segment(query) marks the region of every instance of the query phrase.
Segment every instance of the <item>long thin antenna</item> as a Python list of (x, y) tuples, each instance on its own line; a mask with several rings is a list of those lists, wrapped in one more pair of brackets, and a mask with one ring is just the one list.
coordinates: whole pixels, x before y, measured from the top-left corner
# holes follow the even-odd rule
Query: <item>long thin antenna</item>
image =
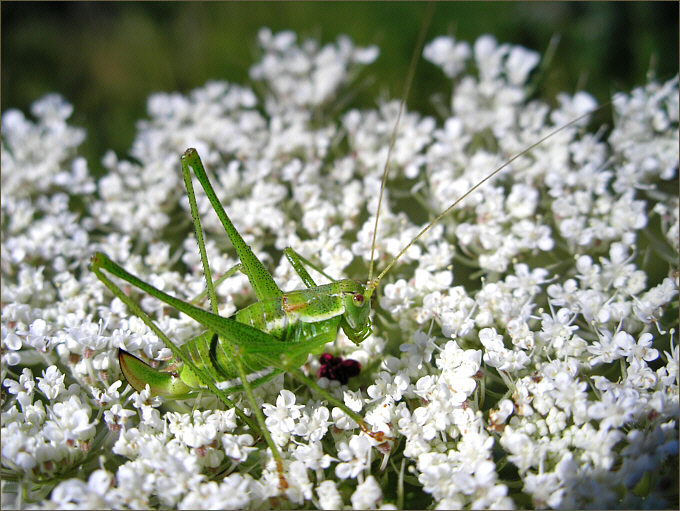
[(379, 275), (374, 281), (368, 281), (368, 285), (371, 290), (375, 289), (382, 278), (405, 252), (433, 226), (453, 209), (457, 205), (469, 195), (517, 159), (526, 154), (545, 141), (565, 129), (575, 124), (588, 116), (610, 104), (612, 102), (607, 102), (588, 112), (574, 119), (568, 123), (552, 131), (540, 139), (512, 157), (492, 172), (469, 189), (418, 233), (397, 255)]
[(410, 89), (413, 79), (418, 60), (424, 44), (424, 40), (432, 18), (434, 9), (434, 4), (430, 3), (426, 10), (418, 37), (411, 59), (407, 76), (405, 88), (401, 100), (397, 118), (392, 135), (383, 172), (372, 240), (371, 253), (367, 283), (371, 281), (373, 273), (375, 248), (380, 212), (391, 156), (396, 140), (399, 124)]

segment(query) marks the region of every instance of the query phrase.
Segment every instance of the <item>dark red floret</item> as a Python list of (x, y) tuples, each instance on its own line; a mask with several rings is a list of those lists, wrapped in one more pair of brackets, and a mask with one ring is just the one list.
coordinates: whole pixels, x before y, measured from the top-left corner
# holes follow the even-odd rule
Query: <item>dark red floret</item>
[(325, 377), (332, 380), (337, 380), (342, 384), (346, 384), (350, 378), (359, 374), (361, 369), (361, 365), (358, 361), (351, 359), (344, 359), (341, 357), (335, 357), (328, 353), (323, 353), (320, 357), (321, 366), (317, 373), (317, 378)]

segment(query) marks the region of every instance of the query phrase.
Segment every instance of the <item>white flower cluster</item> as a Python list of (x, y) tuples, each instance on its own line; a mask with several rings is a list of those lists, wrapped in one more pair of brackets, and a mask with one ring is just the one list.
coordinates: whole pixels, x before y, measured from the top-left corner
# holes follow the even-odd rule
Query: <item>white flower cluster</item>
[[(311, 391), (279, 377), (256, 389), (272, 437), (281, 452), (289, 488), (280, 489), (275, 463), (264, 442), (211, 395), (174, 403), (130, 389), (117, 366), (118, 347), (155, 361), (167, 361), (171, 352), (86, 269), (90, 255), (99, 250), (156, 287), (187, 300), (204, 292), (204, 283), (177, 157), (188, 147), (196, 147), (234, 224), (286, 292), (303, 285), (280, 251), (288, 245), (335, 277), (366, 279), (382, 172), (399, 108), (398, 101), (382, 103), (375, 110), (334, 112), (335, 104), (363, 66), (377, 58), (377, 48), (358, 48), (345, 36), (326, 46), (264, 29), (258, 34), (263, 57), (250, 69), (255, 88), (213, 81), (185, 96), (178, 93), (152, 95), (127, 160), (108, 152), (101, 161), (108, 173), (95, 182), (77, 151), (86, 134), (67, 122), (73, 108), (57, 95), (35, 102), (32, 121), (13, 109), (2, 116), (2, 508), (241, 508), (284, 507), (352, 508), (673, 507), (678, 490), (678, 78), (615, 95), (612, 131), (587, 132), (581, 121), (549, 138), (469, 196), (407, 251), (380, 284), (372, 335), (357, 348), (342, 335), (327, 349), (361, 362), (362, 374), (347, 386), (321, 378), (318, 383), (358, 413), (385, 441), (367, 435), (339, 408), (328, 407)], [(526, 95), (539, 54), (483, 36), (472, 45), (441, 36), (425, 47), (424, 56), (451, 79), (450, 111), (442, 120), (405, 111), (399, 124), (375, 247), (378, 271), (391, 261), (427, 223), (508, 158), (596, 106), (589, 94), (560, 95), (555, 109)], [(238, 262), (205, 196), (197, 194), (212, 270), (219, 276)], [(178, 345), (201, 332), (201, 326), (140, 292), (124, 287)], [(226, 317), (254, 299), (247, 277), (237, 273), (217, 287), (221, 314)], [(312, 377), (319, 361), (311, 358), (306, 367)], [(665, 181), (675, 182), (675, 192), (664, 192)]]

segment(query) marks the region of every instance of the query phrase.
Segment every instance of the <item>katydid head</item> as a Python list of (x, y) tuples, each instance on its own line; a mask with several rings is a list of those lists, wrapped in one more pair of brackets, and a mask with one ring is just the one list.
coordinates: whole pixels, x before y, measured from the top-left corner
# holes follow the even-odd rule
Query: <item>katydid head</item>
[(370, 312), (371, 308), (370, 303), (370, 294), (361, 282), (353, 280), (344, 280), (340, 282), (344, 308), (344, 312), (341, 322), (341, 326), (348, 338), (358, 345), (371, 333)]

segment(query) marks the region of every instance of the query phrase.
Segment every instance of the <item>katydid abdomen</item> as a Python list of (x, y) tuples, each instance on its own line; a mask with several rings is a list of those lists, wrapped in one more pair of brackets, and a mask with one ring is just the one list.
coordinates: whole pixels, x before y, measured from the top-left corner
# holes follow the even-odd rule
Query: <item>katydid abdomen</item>
[[(281, 297), (258, 301), (240, 310), (229, 319), (252, 327), (268, 334), (277, 341), (287, 345), (285, 352), (286, 364), (297, 368), (306, 361), (308, 353), (316, 354), (320, 352), (324, 344), (335, 339), (341, 326), (352, 336), (354, 319), (346, 307), (346, 299), (348, 295), (353, 298), (362, 293), (363, 286), (356, 281), (344, 280), (325, 285), (283, 293)], [(212, 331), (207, 331), (184, 344), (180, 348), (198, 368), (207, 371), (218, 386), (228, 392), (242, 389), (239, 378), (239, 372), (234, 360), (234, 350), (241, 349), (241, 359), (248, 375), (248, 381), (254, 386), (261, 384), (280, 372), (272, 363), (271, 356), (261, 352), (253, 353), (245, 346), (235, 348), (234, 342), (225, 341)], [(118, 355), (122, 371), (129, 383), (140, 392), (148, 383), (152, 394), (173, 398), (183, 398), (205, 387), (196, 373), (179, 360), (171, 360), (168, 369), (158, 371), (121, 349)]]

